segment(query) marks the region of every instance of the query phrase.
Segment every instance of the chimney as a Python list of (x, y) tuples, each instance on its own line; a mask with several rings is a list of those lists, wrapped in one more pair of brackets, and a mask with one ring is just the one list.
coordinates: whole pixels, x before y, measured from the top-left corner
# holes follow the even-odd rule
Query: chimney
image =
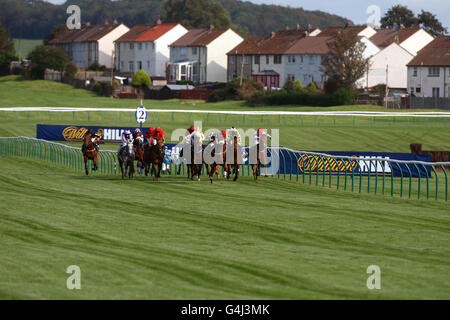
[(209, 31), (208, 29), (209, 33), (211, 33), (215, 27), (212, 23), (209, 27)]
[(308, 24), (307, 28), (308, 32), (314, 31), (313, 30), (313, 26), (310, 24)]
[(276, 32), (271, 32), (270, 38), (272, 39), (275, 38), (276, 34)]
[(308, 31), (304, 31), (303, 33), (304, 37), (308, 37), (309, 36), (309, 32)]
[(91, 23), (89, 22), (87, 22), (86, 25), (86, 27), (91, 27)]
[(285, 31), (289, 31), (290, 30), (289, 26), (286, 26), (285, 29)]
[(109, 24), (109, 22), (107, 18), (105, 21), (105, 25), (108, 26)]
[(303, 30), (302, 29), (300, 24), (297, 24), (296, 26), (296, 30), (299, 31)]
[(404, 24), (400, 24), (400, 29), (405, 29), (405, 25)]
[(156, 21), (156, 25), (161, 25), (162, 23), (161, 19), (159, 17)]
[(113, 25), (118, 25), (119, 24), (117, 20), (115, 19), (113, 23)]
[(353, 26), (353, 23), (349, 20), (347, 20), (345, 25), (345, 29), (346, 28)]

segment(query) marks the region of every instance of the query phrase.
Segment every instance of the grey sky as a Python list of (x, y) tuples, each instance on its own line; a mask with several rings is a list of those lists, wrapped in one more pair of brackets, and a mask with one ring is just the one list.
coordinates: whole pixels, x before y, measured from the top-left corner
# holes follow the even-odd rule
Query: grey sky
[[(366, 13), (367, 8), (372, 5), (376, 5), (380, 7), (382, 16), (393, 4), (400, 4), (405, 5), (418, 14), (422, 8), (423, 9), (437, 15), (438, 19), (450, 30), (450, 0), (318, 0), (314, 1), (308, 0), (248, 0), (255, 3), (262, 3), (284, 5), (294, 7), (301, 7), (307, 10), (319, 10), (335, 14), (346, 17), (359, 24), (365, 23), (370, 15)], [(64, 3), (66, 0), (48, 0), (49, 2), (56, 3)]]

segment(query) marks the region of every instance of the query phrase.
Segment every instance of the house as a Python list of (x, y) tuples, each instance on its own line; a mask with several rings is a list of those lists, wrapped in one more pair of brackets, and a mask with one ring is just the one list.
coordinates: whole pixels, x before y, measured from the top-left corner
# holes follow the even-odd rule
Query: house
[(356, 33), (360, 37), (364, 37), (368, 39), (369, 39), (377, 33), (375, 29), (370, 26), (362, 25), (355, 26), (351, 25), (352, 24), (348, 22), (345, 27), (328, 27), (326, 28), (317, 35), (327, 37), (336, 36), (338, 32), (339, 32), (344, 29), (349, 30)]
[(381, 29), (376, 32), (373, 36), (369, 38), (373, 43), (381, 49), (383, 49), (395, 42), (414, 56), (416, 55), (419, 50), (420, 50), (433, 40), (433, 37), (421, 28), (405, 28), (401, 27), (400, 29)]
[[(274, 32), (268, 37), (250, 37), (228, 53), (229, 60), (228, 67), (228, 79), (240, 78), (241, 74), (243, 78), (251, 78), (255, 81), (262, 83), (266, 88), (281, 87), (289, 80), (295, 81), (300, 80), (304, 87), (314, 82), (319, 88), (323, 88), (326, 78), (320, 66), (324, 57), (330, 54), (328, 43), (334, 39), (339, 30), (347, 30), (351, 32), (371, 34), (372, 27), (354, 27), (340, 28), (327, 28), (316, 36), (312, 36), (306, 31), (299, 29)], [(366, 37), (360, 36), (360, 40), (367, 45), (364, 54), (367, 58), (380, 50)]]
[(128, 27), (115, 21), (110, 25), (107, 20), (104, 25), (96, 25), (92, 26), (88, 23), (79, 30), (66, 30), (56, 35), (56, 37), (49, 42), (49, 46), (62, 49), (67, 55), (70, 61), (74, 62), (79, 68), (87, 68), (94, 63), (105, 66), (110, 69), (113, 65), (113, 61), (114, 41), (129, 31)]
[(420, 97), (443, 97), (450, 98), (450, 36), (439, 36), (435, 39), (424, 48), (418, 52), (417, 56), (412, 59), (407, 66), (407, 86), (411, 94)]
[(384, 29), (378, 30), (376, 34), (368, 39), (379, 48), (379, 52), (373, 54), (370, 58), (370, 68), (364, 77), (358, 81), (358, 86), (369, 88), (382, 84), (387, 85), (387, 87), (393, 89), (406, 90), (407, 86), (407, 64), (413, 59), (417, 52), (433, 40), (432, 36), (422, 29), (418, 28), (409, 29), (403, 28), (398, 29)]
[(202, 29), (195, 29), (191, 30), (170, 45), (170, 81), (175, 82), (181, 80), (190, 80), (199, 84), (215, 82), (227, 82), (227, 52), (243, 41), (241, 37), (231, 29), (217, 29), (210, 25), (210, 28)]
[(164, 24), (158, 19), (155, 25), (144, 24), (135, 26), (121, 37), (115, 41), (116, 50), (115, 61), (116, 68), (122, 72), (129, 72), (134, 73), (139, 70), (144, 70), (151, 76), (166, 76), (166, 66), (169, 61), (170, 52), (169, 45), (187, 33), (189, 31), (179, 23)]

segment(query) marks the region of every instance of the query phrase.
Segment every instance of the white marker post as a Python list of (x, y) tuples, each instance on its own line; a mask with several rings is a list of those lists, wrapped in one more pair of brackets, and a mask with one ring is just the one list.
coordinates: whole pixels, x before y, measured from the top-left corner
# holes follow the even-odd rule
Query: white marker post
[(142, 131), (142, 124), (146, 122), (148, 114), (148, 113), (145, 107), (141, 105), (141, 106), (138, 107), (135, 114), (136, 121), (140, 124), (140, 128)]

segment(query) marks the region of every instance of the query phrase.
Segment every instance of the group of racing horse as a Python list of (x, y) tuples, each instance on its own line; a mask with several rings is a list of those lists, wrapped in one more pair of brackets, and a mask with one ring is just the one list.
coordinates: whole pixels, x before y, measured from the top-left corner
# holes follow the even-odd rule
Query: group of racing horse
[[(238, 179), (242, 162), (242, 149), (239, 132), (233, 127), (228, 131), (220, 131), (209, 136), (209, 146), (204, 146), (202, 142), (204, 137), (200, 129), (193, 126), (187, 129), (184, 141), (181, 145), (180, 162), (177, 173), (180, 176), (182, 166), (182, 162), (186, 163), (188, 179), (192, 180), (196, 177), (200, 181), (204, 165), (212, 184), (215, 177), (220, 178), (220, 169), (223, 168), (224, 176), (229, 180), (234, 173), (234, 182)], [(122, 135), (122, 144), (118, 152), (118, 161), (123, 178), (127, 177), (131, 180), (135, 173), (134, 164), (137, 160), (137, 166), (141, 172), (145, 169), (145, 175), (152, 174), (157, 181), (160, 177), (165, 155), (165, 134), (160, 128), (152, 128), (144, 134), (138, 128), (132, 133), (126, 130)], [(89, 129), (84, 137), (82, 149), (85, 165), (85, 173), (89, 175), (88, 160), (93, 160), (93, 171), (98, 170), (99, 143), (101, 136)], [(251, 164), (254, 180), (257, 180), (260, 173), (260, 169), (264, 164), (266, 143), (267, 136), (261, 128), (254, 134), (258, 141), (254, 146), (257, 160)], [(205, 148), (209, 148), (208, 151), (211, 156), (209, 161), (205, 161)]]

